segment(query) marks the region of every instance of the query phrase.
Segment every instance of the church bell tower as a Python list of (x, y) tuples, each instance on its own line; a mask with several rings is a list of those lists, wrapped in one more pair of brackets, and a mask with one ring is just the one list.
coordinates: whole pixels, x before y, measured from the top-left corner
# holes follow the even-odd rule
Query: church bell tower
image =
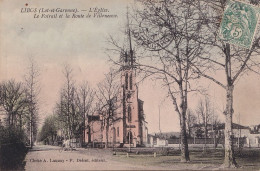
[(135, 146), (136, 144), (140, 144), (141, 143), (140, 132), (139, 115), (138, 106), (138, 94), (136, 82), (136, 72), (134, 64), (135, 64), (135, 59), (134, 52), (132, 48), (131, 35), (131, 33), (129, 25), (128, 12), (127, 14), (127, 40), (128, 38), (127, 44), (128, 44), (124, 51), (122, 51), (120, 56), (120, 60), (122, 64), (121, 71), (121, 83), (122, 93), (123, 99), (122, 97), (123, 111), (123, 131), (124, 137), (123, 139), (125, 144), (131, 144)]

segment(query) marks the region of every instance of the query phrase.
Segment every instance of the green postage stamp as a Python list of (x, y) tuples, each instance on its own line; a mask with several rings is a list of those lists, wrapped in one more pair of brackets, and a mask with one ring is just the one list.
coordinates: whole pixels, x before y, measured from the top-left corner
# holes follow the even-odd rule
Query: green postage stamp
[(251, 48), (252, 43), (257, 26), (259, 15), (259, 8), (253, 5), (252, 5), (238, 1), (229, 0), (227, 3), (222, 20), (220, 27), (219, 36), (220, 39), (228, 42), (235, 45), (247, 48)]

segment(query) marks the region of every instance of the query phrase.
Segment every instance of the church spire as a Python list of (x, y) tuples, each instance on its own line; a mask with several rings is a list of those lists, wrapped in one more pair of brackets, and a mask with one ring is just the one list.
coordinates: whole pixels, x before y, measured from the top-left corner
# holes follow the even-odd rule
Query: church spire
[(123, 70), (128, 69), (132, 69), (134, 68), (134, 64), (135, 60), (133, 47), (132, 46), (131, 33), (129, 17), (129, 8), (127, 5), (127, 11), (126, 15), (127, 23), (126, 21), (125, 38), (126, 38), (125, 42), (126, 46), (122, 49), (120, 56), (120, 61), (121, 61), (123, 65), (122, 68)]
[(130, 66), (133, 67), (134, 59), (133, 51), (132, 46), (131, 35), (131, 31), (129, 21), (129, 8), (127, 5), (127, 32), (129, 44), (129, 54), (130, 60), (129, 58), (130, 62)]

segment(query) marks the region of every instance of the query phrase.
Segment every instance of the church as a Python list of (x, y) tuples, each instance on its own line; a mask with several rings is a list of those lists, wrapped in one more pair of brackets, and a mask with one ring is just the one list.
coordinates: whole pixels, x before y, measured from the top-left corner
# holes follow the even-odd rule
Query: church
[[(120, 60), (122, 65), (120, 72), (121, 78), (119, 99), (118, 102), (118, 106), (115, 116), (113, 116), (113, 122), (107, 126), (109, 127), (108, 131), (108, 147), (132, 147), (145, 146), (147, 142), (148, 129), (147, 128), (147, 123), (145, 120), (145, 116), (143, 106), (144, 102), (138, 97), (138, 88), (136, 84), (136, 70), (134, 66), (135, 60), (134, 53), (132, 49), (131, 44), (130, 30), (128, 31), (129, 35), (129, 48), (120, 54)], [(101, 146), (103, 147), (107, 140), (106, 137), (106, 129), (107, 123), (102, 115), (97, 112), (95, 114), (86, 118), (86, 125), (88, 125), (85, 132), (85, 141), (89, 146), (96, 147)]]

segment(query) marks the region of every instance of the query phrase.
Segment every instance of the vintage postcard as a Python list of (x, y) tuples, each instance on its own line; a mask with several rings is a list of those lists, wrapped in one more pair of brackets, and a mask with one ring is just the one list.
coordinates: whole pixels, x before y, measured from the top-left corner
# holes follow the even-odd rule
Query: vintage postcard
[(218, 170), (235, 169), (242, 170), (260, 170), (260, 50), (259, 1), (250, 0), (246, 2), (229, 0), (179, 0), (173, 1), (161, 0), (0, 0), (0, 170)]

